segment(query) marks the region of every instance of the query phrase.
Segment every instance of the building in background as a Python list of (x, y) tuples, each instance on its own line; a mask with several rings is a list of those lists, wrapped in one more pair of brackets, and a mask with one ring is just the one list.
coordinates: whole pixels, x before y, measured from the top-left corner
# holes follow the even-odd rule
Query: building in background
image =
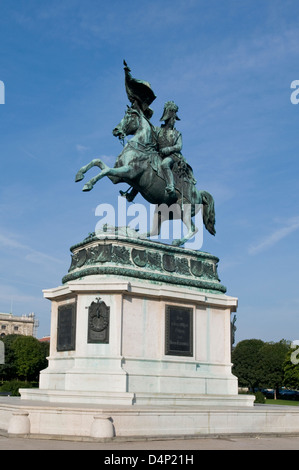
[(38, 321), (35, 317), (34, 313), (27, 314), (29, 315), (15, 316), (10, 313), (0, 313), (0, 337), (3, 337), (7, 335), (14, 334), (29, 336), (36, 336), (37, 329), (38, 325)]

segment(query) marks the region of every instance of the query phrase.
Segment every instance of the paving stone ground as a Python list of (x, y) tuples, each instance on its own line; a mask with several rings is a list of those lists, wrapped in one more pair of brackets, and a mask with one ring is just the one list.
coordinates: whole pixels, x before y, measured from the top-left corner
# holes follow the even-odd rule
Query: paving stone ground
[(269, 436), (247, 437), (223, 437), (213, 438), (156, 440), (138, 441), (86, 442), (80, 442), (57, 440), (10, 438), (0, 436), (0, 450), (100, 450), (103, 456), (111, 456), (112, 451), (126, 452), (127, 456), (129, 451), (145, 451), (145, 455), (151, 451), (174, 451), (179, 454), (179, 451), (222, 450), (299, 450), (299, 436), (283, 436), (273, 437)]

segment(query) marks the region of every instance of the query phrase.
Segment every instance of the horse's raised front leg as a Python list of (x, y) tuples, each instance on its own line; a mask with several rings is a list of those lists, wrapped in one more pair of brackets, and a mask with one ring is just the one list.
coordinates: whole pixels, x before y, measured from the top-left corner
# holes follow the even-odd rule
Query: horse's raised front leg
[(96, 176), (90, 179), (84, 186), (82, 190), (85, 192), (92, 190), (94, 185), (101, 179), (108, 174), (111, 169), (105, 163), (101, 161), (101, 165), (99, 164), (95, 164), (98, 166), (103, 170)]
[(80, 169), (76, 175), (75, 180), (75, 182), (79, 182), (80, 181), (84, 178), (84, 174), (90, 169), (95, 166), (97, 166), (101, 168), (102, 169), (104, 169), (107, 165), (99, 159), (93, 159), (90, 163), (84, 166)]
[(128, 165), (116, 168), (111, 168), (102, 162), (102, 167), (101, 165), (102, 170), (99, 175), (98, 175), (94, 177), (83, 187), (83, 191), (90, 191), (96, 183), (97, 182), (105, 176), (109, 176), (123, 178), (134, 178), (136, 175), (134, 171), (131, 166)]

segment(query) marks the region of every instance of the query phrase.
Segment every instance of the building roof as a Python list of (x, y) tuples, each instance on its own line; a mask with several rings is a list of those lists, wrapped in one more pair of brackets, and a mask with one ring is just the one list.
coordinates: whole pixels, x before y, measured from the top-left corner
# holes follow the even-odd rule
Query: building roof
[(11, 313), (6, 313), (0, 312), (0, 320), (10, 320), (17, 321), (30, 322), (34, 322), (35, 320), (35, 316), (34, 314), (30, 314), (26, 315), (24, 314), (20, 316), (16, 316)]
[(46, 336), (40, 339), (39, 338), (39, 342), (50, 342), (50, 336)]

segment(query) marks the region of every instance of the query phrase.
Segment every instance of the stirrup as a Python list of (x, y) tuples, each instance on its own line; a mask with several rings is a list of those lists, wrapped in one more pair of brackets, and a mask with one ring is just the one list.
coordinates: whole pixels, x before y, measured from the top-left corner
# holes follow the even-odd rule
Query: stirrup
[(167, 185), (165, 189), (167, 193), (175, 193), (175, 188), (173, 184), (169, 184), (171, 185)]
[(176, 193), (174, 185), (169, 185), (165, 188), (167, 195), (168, 193), (168, 197), (169, 195), (173, 201), (173, 202), (177, 201), (178, 198)]

